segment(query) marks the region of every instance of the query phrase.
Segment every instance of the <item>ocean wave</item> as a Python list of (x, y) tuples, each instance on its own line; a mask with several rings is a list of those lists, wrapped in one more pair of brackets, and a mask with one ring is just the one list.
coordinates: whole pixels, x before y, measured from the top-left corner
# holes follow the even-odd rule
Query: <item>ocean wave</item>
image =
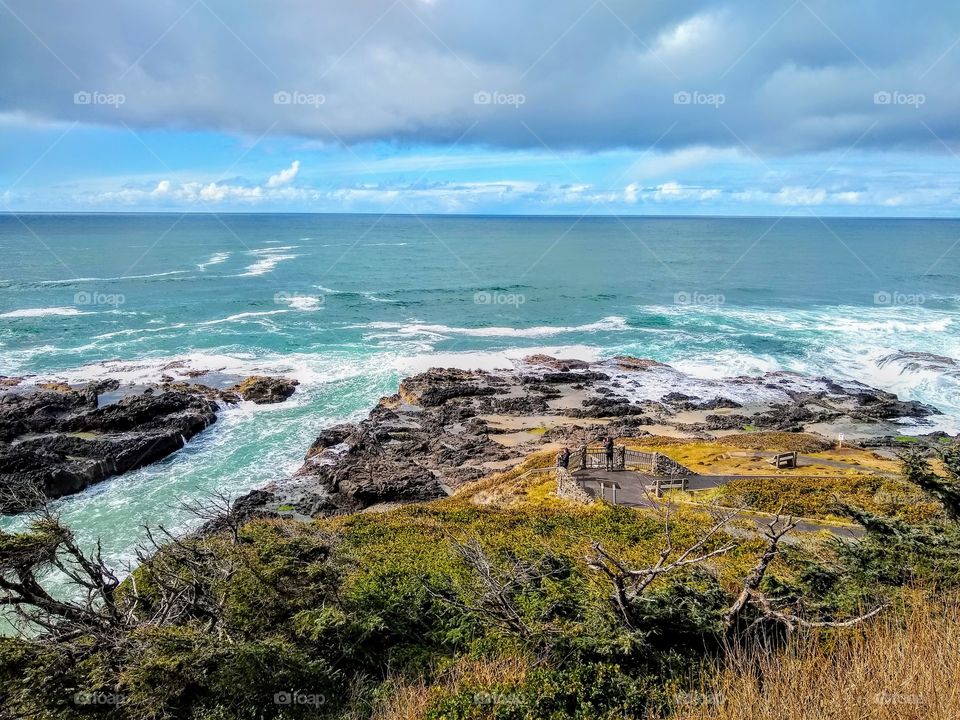
[(249, 250), (246, 254), (251, 255), (268, 255), (293, 250), (302, 247), (298, 245), (288, 245), (286, 246), (280, 246), (263, 248), (253, 249)]
[(235, 277), (245, 277), (262, 275), (271, 272), (279, 263), (283, 261), (297, 258), (297, 255), (275, 255), (273, 256), (268, 256), (246, 267), (245, 272), (237, 274)]
[(210, 266), (220, 264), (224, 262), (230, 258), (231, 254), (230, 252), (220, 252), (212, 255), (207, 261), (197, 264), (197, 268), (203, 271)]
[(325, 300), (321, 297), (302, 295), (294, 295), (285, 299), (289, 306), (295, 309), (306, 311), (315, 311), (321, 309)]
[(395, 303), (398, 301), (379, 297), (372, 292), (368, 291), (350, 291), (338, 290), (319, 285), (313, 286), (326, 294), (335, 295), (350, 295), (364, 298), (372, 302), (383, 303)]
[(135, 275), (128, 275), (113, 277), (85, 277), (57, 280), (38, 281), (36, 284), (43, 285), (66, 285), (78, 283), (97, 282), (109, 282), (129, 280), (154, 278), (182, 274), (189, 271), (184, 270), (174, 270), (165, 272)]
[(628, 324), (625, 318), (617, 316), (609, 316), (597, 322), (576, 326), (538, 326), (526, 328), (500, 327), (481, 327), (475, 328), (459, 327), (436, 324), (381, 322), (375, 322), (351, 327), (378, 330), (394, 330), (397, 335), (406, 336), (425, 335), (441, 338), (447, 335), (459, 335), (473, 337), (499, 337), (536, 338), (583, 332), (619, 331), (628, 329)]
[(375, 296), (372, 292), (361, 292), (358, 294), (372, 302), (383, 303), (392, 303), (396, 302), (396, 301)]
[(276, 310), (255, 312), (245, 312), (232, 315), (225, 318), (200, 322), (196, 325), (205, 326), (216, 325), (226, 323), (240, 321), (244, 321), (252, 318), (282, 314), (289, 312), (288, 310), (280, 309)]
[(35, 318), (53, 316), (74, 316), (96, 314), (89, 311), (82, 311), (73, 307), (48, 307), (46, 308), (33, 308), (13, 310), (6, 313), (0, 314), (0, 318)]

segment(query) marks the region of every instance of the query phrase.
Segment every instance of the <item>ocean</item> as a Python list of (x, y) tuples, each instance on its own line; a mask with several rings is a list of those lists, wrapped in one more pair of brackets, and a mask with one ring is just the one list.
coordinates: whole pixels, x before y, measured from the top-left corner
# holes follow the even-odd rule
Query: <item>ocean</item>
[[(130, 562), (144, 522), (182, 532), (193, 525), (178, 501), (220, 489), (235, 495), (293, 473), (320, 428), (361, 417), (405, 375), (437, 364), (497, 368), (534, 351), (592, 360), (624, 353), (664, 361), (700, 379), (789, 370), (861, 381), (940, 408), (934, 429), (960, 432), (960, 369), (942, 358), (960, 359), (960, 221), (865, 219), (519, 217), (267, 214), (0, 215), (0, 375), (76, 381), (97, 377), (157, 381), (159, 369), (178, 358), (217, 372), (292, 374), (303, 384), (284, 404), (236, 408), (166, 461), (105, 482), (56, 504), (86, 542), (100, 536), (108, 559)], [(929, 353), (940, 358), (919, 369), (883, 359), (896, 352)], [(22, 518), (5, 518), (0, 527), (19, 527)]]

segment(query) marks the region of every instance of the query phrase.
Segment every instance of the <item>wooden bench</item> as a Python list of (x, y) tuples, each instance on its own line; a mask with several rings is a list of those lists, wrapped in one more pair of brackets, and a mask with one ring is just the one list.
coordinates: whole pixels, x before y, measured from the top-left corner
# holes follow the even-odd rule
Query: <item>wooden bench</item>
[(774, 456), (770, 461), (773, 466), (778, 469), (796, 468), (798, 465), (798, 454), (795, 450), (794, 452), (780, 453)]
[(687, 488), (687, 477), (678, 476), (677, 477), (661, 478), (654, 479), (653, 488), (657, 498), (662, 497), (664, 490), (678, 490), (685, 491)]

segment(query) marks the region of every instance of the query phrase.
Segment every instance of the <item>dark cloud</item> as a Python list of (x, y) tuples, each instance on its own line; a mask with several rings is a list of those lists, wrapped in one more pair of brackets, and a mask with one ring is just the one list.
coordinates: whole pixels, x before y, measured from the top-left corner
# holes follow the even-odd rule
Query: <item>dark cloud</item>
[(954, 83), (960, 69), (960, 3), (939, 1), (912, 4), (878, 1), (719, 2), (684, 0), (667, 3), (639, 3), (634, 0), (573, 0), (467, 3), (448, 0), (306, 1), (239, 3), (234, 0), (162, 0), (153, 3), (8, 0), (0, 8), (0, 112), (25, 113), (40, 120), (73, 120), (119, 126), (206, 129), (257, 135), (267, 132), (327, 141), (464, 142), (499, 146), (593, 150), (615, 147), (745, 146), (759, 155), (830, 149), (912, 147), (938, 150), (957, 140), (960, 102)]

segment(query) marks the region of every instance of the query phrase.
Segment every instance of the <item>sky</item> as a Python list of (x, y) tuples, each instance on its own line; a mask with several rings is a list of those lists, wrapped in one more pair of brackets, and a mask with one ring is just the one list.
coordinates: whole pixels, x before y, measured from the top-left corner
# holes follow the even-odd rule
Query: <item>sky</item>
[(495, 0), (274, 0), (157, 0), (147, 4), (116, 0), (0, 0), (0, 212), (67, 211), (474, 213), (521, 214), (917, 216), (956, 217), (960, 211), (960, 5), (954, 0), (908, 3), (879, 0), (670, 0)]

